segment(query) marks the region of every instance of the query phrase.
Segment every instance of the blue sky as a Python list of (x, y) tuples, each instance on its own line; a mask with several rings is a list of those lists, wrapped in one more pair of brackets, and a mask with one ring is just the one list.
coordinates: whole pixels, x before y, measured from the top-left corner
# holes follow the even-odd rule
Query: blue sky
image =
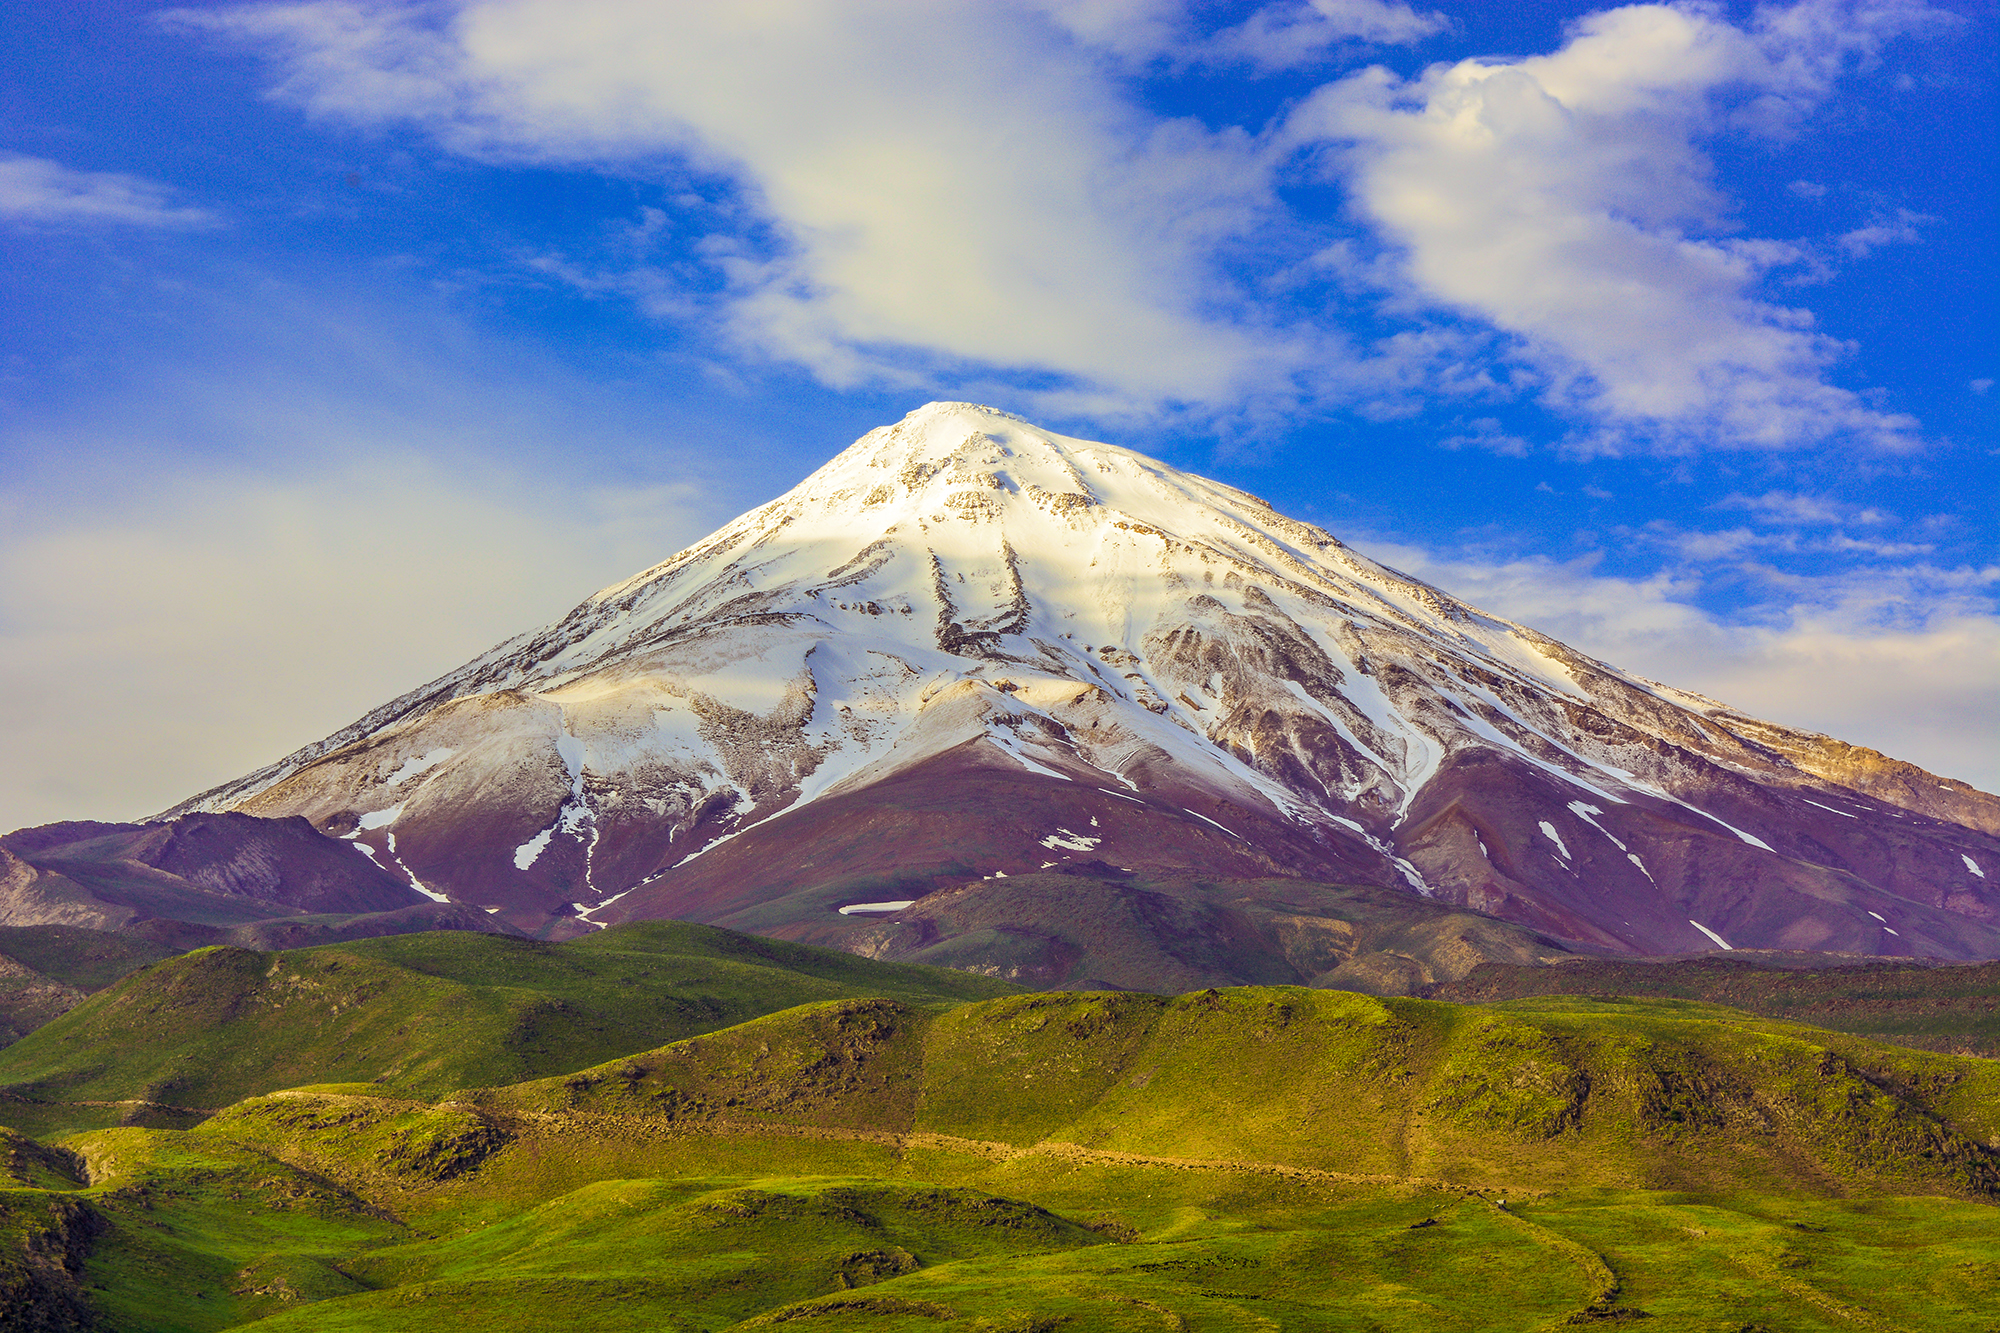
[(950, 5), (818, 0), (724, 4), (454, 2), (13, 6), (0, 13), (0, 302), (0, 824), (141, 815), (310, 740), (779, 493), (861, 433), (931, 398), (973, 398), (1233, 482), (1467, 598), (1634, 670), (1994, 788), (2000, 786), (1995, 461), (1996, 18), (1987, 4), (1870, 0), (1668, 5), (1409, 5), (1378, 0), (966, 0)]

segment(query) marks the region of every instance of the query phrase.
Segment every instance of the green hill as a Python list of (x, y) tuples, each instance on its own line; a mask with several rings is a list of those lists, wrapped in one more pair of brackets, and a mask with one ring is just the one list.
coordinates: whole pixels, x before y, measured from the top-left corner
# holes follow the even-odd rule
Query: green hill
[(186, 1123), (185, 1110), (204, 1112), (256, 1094), (307, 1082), (365, 1082), (417, 1095), (512, 1081), (578, 1067), (813, 1000), (855, 995), (890, 996), (913, 1002), (953, 1002), (1011, 992), (1008, 983), (928, 967), (873, 964), (846, 954), (683, 923), (648, 921), (557, 944), (461, 931), (391, 936), (277, 953), (216, 946), (159, 962), (123, 979), (0, 1053), (0, 1116), (26, 1129), (127, 1122)]
[(463, 1095), (484, 1111), (598, 1115), (692, 1127), (719, 1124), (948, 1137), (1023, 1149), (1050, 1138), (1094, 1152), (1201, 1159), (1247, 1158), (1293, 1168), (1397, 1180), (1417, 1178), (1549, 1190), (1596, 1184), (1684, 1190), (1851, 1188), (2000, 1197), (2000, 1065), (1903, 1051), (1699, 1004), (1547, 1000), (1487, 1008), (1298, 988), (1246, 988), (1168, 998), (1120, 993), (1021, 995), (935, 1012), (888, 1000), (846, 1000), (804, 1007), (571, 1074)]
[[(116, 988), (76, 1011), (72, 1044), (105, 1043), (156, 1071), (216, 1063), (197, 1087), (264, 1086), (185, 1129), (117, 1127), (6, 1141), (12, 1187), (0, 1189), (0, 1328), (345, 1333), (658, 1329), (706, 1333), (804, 1323), (814, 1330), (1136, 1333), (1140, 1330), (1531, 1330), (1627, 1323), (1664, 1333), (1916, 1328), (1988, 1333), (2000, 1304), (2000, 1065), (1784, 1023), (1701, 1002), (1550, 997), (1479, 1006), (1293, 987), (1205, 990), (1173, 998), (1122, 992), (1009, 994), (957, 1002), (939, 991), (986, 983), (694, 927), (648, 926), (553, 946), (493, 937), (402, 937), (280, 955), (217, 950), (155, 966), (176, 984)], [(667, 995), (753, 1014), (600, 1059), (577, 1058), (651, 1022), (673, 1023)], [(565, 1007), (578, 1043), (548, 1051), (553, 1027), (504, 1020), (520, 996)], [(406, 1044), (409, 1059), (368, 1079), (280, 1089), (285, 1068), (368, 1069)], [(115, 1091), (116, 1060), (72, 1058), (59, 1076)], [(771, 1012), (778, 986), (837, 993)], [(401, 1034), (376, 1010), (417, 1003)], [(149, 1053), (179, 1029), (194, 1045)]]
[(104, 988), (135, 969), (173, 953), (174, 949), (146, 940), (78, 927), (45, 925), (22, 927), (0, 927), (0, 1046), (5, 1046), (70, 1010), (92, 992)]

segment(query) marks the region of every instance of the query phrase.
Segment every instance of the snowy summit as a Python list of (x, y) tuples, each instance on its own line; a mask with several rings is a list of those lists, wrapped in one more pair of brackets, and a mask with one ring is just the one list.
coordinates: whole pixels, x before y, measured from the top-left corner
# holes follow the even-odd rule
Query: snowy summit
[(2000, 858), (2000, 809), (1968, 787), (1627, 674), (1372, 561), (1249, 495), (1115, 446), (1064, 437), (987, 406), (935, 402), (863, 437), (795, 488), (676, 555), (281, 762), (180, 807), (304, 815), (430, 892), (496, 910), (518, 928), (557, 935), (632, 917), (675, 916), (774, 929), (854, 903), (905, 903), (932, 887), (1085, 861), (1222, 876), (1282, 876), (1401, 886), (1605, 948), (1652, 953), (1753, 946), (1959, 953), (1985, 948), (1988, 891), (1967, 857)]

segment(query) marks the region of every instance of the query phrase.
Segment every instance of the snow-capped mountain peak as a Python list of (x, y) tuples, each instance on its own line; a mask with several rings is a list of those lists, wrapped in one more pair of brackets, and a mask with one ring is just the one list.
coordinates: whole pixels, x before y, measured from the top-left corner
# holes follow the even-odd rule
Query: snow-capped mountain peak
[[(682, 552), (289, 759), (188, 805), (307, 815), (324, 829), (362, 840), (420, 887), (501, 910), (524, 928), (667, 914), (737, 923), (820, 911), (839, 885), (1017, 873), (1076, 858), (1213, 873), (1298, 875), (1403, 885), (1614, 948), (1710, 947), (1688, 917), (1743, 935), (1724, 907), (1692, 913), (1667, 900), (1748, 857), (1783, 862), (1800, 824), (1894, 817), (1886, 803), (1813, 774), (1809, 740), (1625, 674), (1378, 564), (1249, 495), (1118, 447), (1061, 436), (988, 406), (935, 402), (863, 437), (797, 486)], [(1958, 828), (1918, 859), (1956, 866), (1966, 850), (2000, 859), (1983, 834)], [(1989, 799), (1934, 778), (1933, 800), (1992, 816)], [(1849, 939), (1820, 912), (1785, 938)]]

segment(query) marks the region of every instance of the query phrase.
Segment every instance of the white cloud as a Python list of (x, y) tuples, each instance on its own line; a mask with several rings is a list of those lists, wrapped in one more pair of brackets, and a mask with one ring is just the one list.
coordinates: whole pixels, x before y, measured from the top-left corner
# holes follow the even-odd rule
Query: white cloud
[(1497, 419), (1483, 418), (1470, 422), (1468, 428), (1439, 440), (1439, 446), (1449, 450), (1478, 449), (1509, 457), (1526, 457), (1531, 449), (1528, 441), (1505, 430)]
[(1754, 716), (1864, 745), (1992, 792), (2000, 792), (2000, 757), (1991, 740), (2000, 730), (2000, 619), (1991, 604), (2000, 569), (1901, 568), (1801, 580), (1763, 571), (1784, 584), (1786, 609), (1759, 623), (1733, 623), (1695, 605), (1701, 579), (1689, 572), (1667, 571), (1642, 579), (1597, 574), (1595, 555), (1563, 564), (1540, 558), (1490, 562), (1386, 543), (1367, 543), (1369, 554), (1434, 583), (1473, 604), (1536, 628), (1593, 656), (1649, 678), (1713, 697)]
[(1716, 502), (1715, 508), (1746, 510), (1765, 522), (1789, 526), (1827, 525), (1851, 522), (1866, 525), (1878, 525), (1894, 521), (1894, 516), (1872, 506), (1857, 506), (1830, 497), (1773, 490), (1757, 496), (1730, 494)]
[(210, 225), (215, 219), (207, 210), (175, 205), (169, 188), (131, 175), (78, 171), (46, 159), (16, 154), (0, 154), (0, 220), (46, 225), (106, 223), (178, 227)]
[(1903, 208), (1893, 216), (1879, 217), (1863, 227), (1844, 233), (1835, 242), (1842, 253), (1850, 258), (1860, 258), (1886, 245), (1915, 243), (1921, 240), (1919, 224), (1935, 220)]
[(1332, 48), (1345, 44), (1399, 45), (1419, 41), (1448, 28), (1448, 20), (1438, 13), (1419, 13), (1402, 0), (1282, 0), (1262, 6), (1236, 26), (1204, 37), (1193, 30), (1194, 7), (1183, 0), (1030, 0), (1072, 37), (1124, 60), (1138, 62), (1164, 59), (1176, 65), (1248, 64), (1262, 71), (1288, 70), (1324, 59)]
[(1406, 81), (1378, 67), (1322, 88), (1295, 112), (1289, 131), (1302, 146), (1332, 142), (1362, 212), (1403, 250), (1407, 282), (1420, 292), (1518, 336), (1524, 356), (1552, 379), (1551, 398), (1597, 416), (1605, 428), (1587, 448), (1616, 449), (1644, 439), (1655, 447), (1782, 447), (1840, 436), (1891, 446), (1905, 441), (1915, 421), (1879, 411), (1825, 377), (1844, 348), (1815, 330), (1810, 312), (1770, 303), (1757, 290), (1766, 273), (1812, 258), (1791, 243), (1730, 237), (1727, 202), (1717, 194), (1700, 142), (1717, 133), (1783, 133), (1828, 92), (1841, 70), (1929, 12), (1919, 4), (1804, 1), (1786, 8), (1765, 7), (1747, 29), (1732, 26), (1706, 5), (1632, 5), (1583, 18), (1557, 53), (1506, 63), (1475, 59), (1433, 67)]
[(1271, 4), (1260, 9), (1241, 25), (1216, 35), (1205, 47), (1210, 59), (1242, 59), (1263, 69), (1282, 70), (1303, 67), (1323, 59), (1331, 47), (1351, 41), (1388, 45), (1414, 43), (1444, 30), (1449, 21), (1439, 12), (1419, 13), (1404, 3), (1383, 3), (1379, 0), (1306, 0), (1302, 3)]
[[(831, 384), (846, 385), (920, 358), (1061, 374), (1137, 400), (1197, 402), (1231, 399), (1250, 381), (1281, 378), (1304, 354), (1208, 312), (1225, 295), (1207, 274), (1217, 240), (1242, 233), (1275, 209), (1259, 150), (1245, 133), (1153, 118), (1133, 108), (1092, 51), (1066, 40), (1032, 11), (1003, 3), (936, 5), (809, 0), (786, 4), (638, 5), (616, 0), (578, 0), (558, 7), (526, 0), (466, 0), (441, 11), (316, 2), (179, 16), (266, 45), (282, 63), (278, 94), (323, 115), (365, 124), (412, 120), (466, 155), (596, 167), (641, 178), (678, 159), (733, 179), (778, 230), (776, 246), (717, 236), (708, 249), (732, 288), (724, 316), (744, 342), (808, 365)], [(1075, 23), (1134, 7), (1067, 5)]]

